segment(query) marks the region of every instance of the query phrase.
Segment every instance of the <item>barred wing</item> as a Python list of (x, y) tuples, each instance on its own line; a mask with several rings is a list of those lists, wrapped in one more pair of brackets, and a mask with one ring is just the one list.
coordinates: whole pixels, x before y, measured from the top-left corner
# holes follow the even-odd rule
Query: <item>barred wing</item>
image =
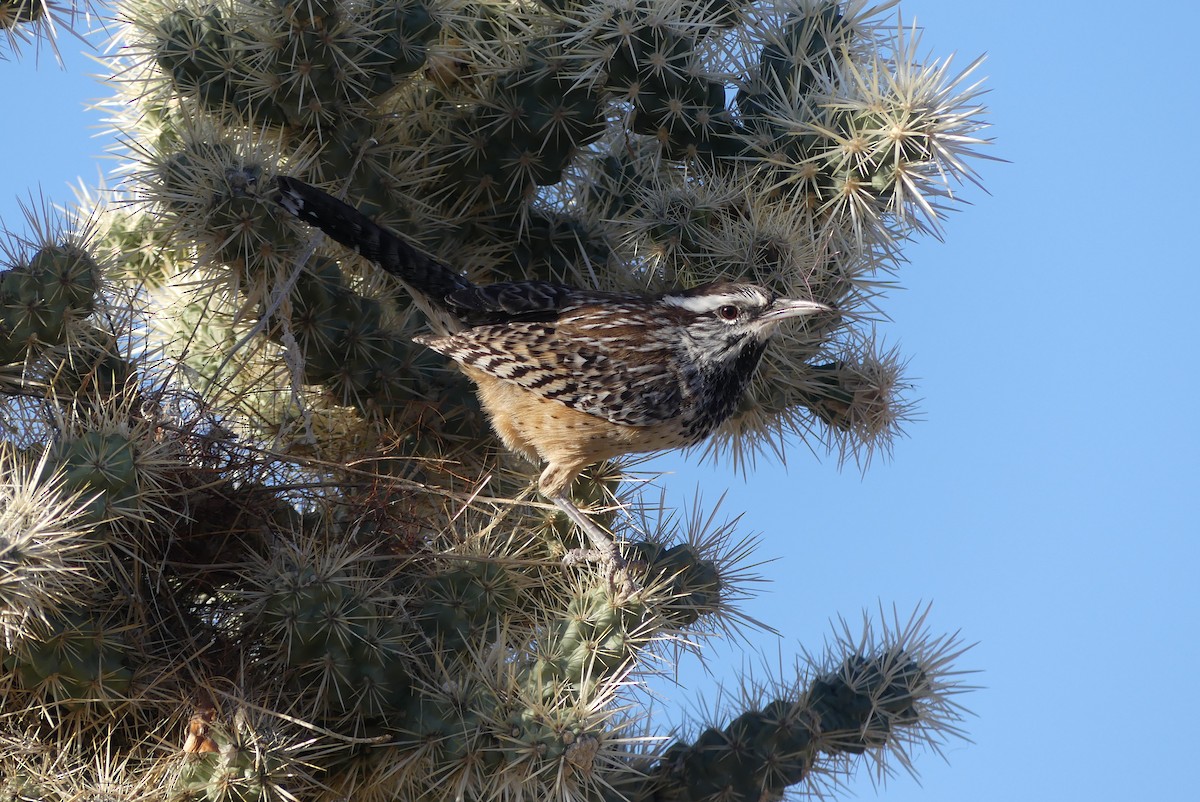
[(417, 341), (459, 363), (520, 386), (545, 398), (557, 401), (571, 408), (626, 426), (648, 426), (675, 418), (680, 414), (683, 397), (680, 379), (654, 359), (629, 359), (604, 339), (576, 338), (553, 323), (517, 322), (505, 324), (477, 326), (448, 336), (421, 336)]

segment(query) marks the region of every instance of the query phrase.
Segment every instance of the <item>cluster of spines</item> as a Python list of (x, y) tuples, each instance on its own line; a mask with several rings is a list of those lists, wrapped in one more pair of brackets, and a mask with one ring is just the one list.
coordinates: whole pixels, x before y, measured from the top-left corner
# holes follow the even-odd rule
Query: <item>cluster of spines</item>
[(49, 469), (45, 460), (30, 463), (26, 456), (4, 445), (0, 450), (0, 642), (12, 644), (24, 637), (32, 627), (40, 628), (63, 610), (79, 606), (82, 600), (90, 597), (97, 544), (92, 535), (95, 526), (87, 506), (87, 497), (64, 489), (62, 475)]
[(475, 644), (495, 630), (502, 617), (517, 607), (518, 593), (511, 571), (498, 563), (486, 560), (472, 560), (433, 574), (422, 584), (415, 621), (425, 636), (440, 649), (457, 654), (469, 644)]
[(57, 35), (64, 30), (80, 36), (79, 23), (81, 18), (86, 19), (94, 10), (89, 0), (78, 2), (62, 2), (58, 0), (0, 0), (0, 60), (6, 59), (6, 55), (2, 49), (5, 44), (15, 54), (20, 54), (20, 45), (33, 41), (37, 47), (47, 44), (53, 49), (56, 57), (61, 61), (57, 48)]
[(121, 432), (92, 430), (80, 433), (77, 437), (64, 438), (51, 453), (50, 464), (63, 472), (65, 486), (73, 491), (93, 495), (90, 506), (91, 514), (97, 522), (104, 520), (111, 511), (136, 502), (138, 496), (137, 445), (134, 439)]
[(481, 86), (474, 106), (456, 115), (450, 124), (439, 181), (451, 192), (492, 208), (510, 208), (534, 196), (539, 188), (558, 184), (579, 150), (598, 139), (605, 131), (604, 109), (597, 90), (572, 73), (562, 58), (533, 52), (526, 63), (515, 65)]
[(50, 244), (41, 248), (26, 262), (8, 265), (0, 274), (0, 363), (18, 362), (47, 348), (61, 345), (82, 328), (83, 321), (93, 310), (100, 279), (99, 268), (86, 249), (68, 244)]
[(1, 0), (0, 5), (0, 28), (7, 29), (22, 24), (36, 22), (44, 18), (46, 14), (46, 4), (41, 0)]
[(437, 37), (441, 26), (420, 0), (375, 4), (364, 13), (352, 13), (344, 3), (298, 0), (223, 11), (219, 5), (176, 8), (149, 25), (152, 55), (177, 92), (197, 98), (211, 112), (247, 122), (284, 126), (303, 132), (336, 125), (362, 115), (364, 109), (424, 65), (428, 44)]
[(658, 142), (666, 159), (677, 161), (698, 161), (711, 164), (714, 160), (738, 156), (745, 150), (726, 104), (726, 80), (722, 75), (709, 73), (699, 50), (705, 27), (685, 19), (671, 20), (649, 4), (634, 4), (628, 7), (618, 5), (609, 9), (593, 34), (595, 43), (607, 57), (605, 63), (606, 87), (614, 96), (630, 105), (628, 124), (633, 133), (651, 137)]
[(711, 802), (728, 799), (781, 798), (785, 790), (825, 770), (822, 760), (874, 751), (881, 763), (897, 730), (922, 720), (922, 704), (938, 702), (931, 680), (918, 661), (899, 646), (847, 657), (839, 668), (817, 675), (795, 696), (774, 699), (760, 707), (743, 712), (723, 726), (708, 726), (692, 742), (677, 742), (668, 748), (651, 771), (648, 783), (658, 798), (687, 802)]
[[(895, 728), (927, 723), (922, 705), (936, 664), (902, 641), (884, 654), (867, 651), (771, 704), (662, 757), (656, 771), (630, 773), (624, 768), (619, 725), (606, 710), (614, 690), (637, 675), (644, 650), (654, 647), (665, 628), (680, 635), (701, 618), (720, 614), (725, 585), (706, 547), (639, 542), (628, 553), (640, 568), (645, 590), (632, 598), (589, 583), (582, 572), (566, 583), (547, 577), (537, 562), (491, 558), (497, 542), (478, 544), (484, 553), (470, 558), (439, 558), (432, 553), (391, 554), (398, 541), (345, 528), (328, 515), (271, 515), (259, 495), (238, 496), (228, 488), (243, 529), (175, 534), (176, 540), (222, 537), (226, 545), (205, 553), (183, 544), (165, 557), (164, 596), (137, 582), (101, 604), (67, 605), (18, 638), (0, 665), (0, 679), (9, 698), (29, 700), (55, 721), (96, 728), (116, 712), (158, 732), (164, 719), (179, 715), (180, 693), (219, 700), (187, 726), (183, 752), (169, 759), (170, 772), (149, 775), (183, 798), (242, 799), (315, 788), (311, 774), (319, 765), (323, 784), (380, 796), (519, 786), (534, 798), (566, 783), (571, 793), (591, 793), (611, 783), (637, 788), (636, 799), (687, 783), (720, 782), (715, 769), (705, 770), (721, 743), (736, 754), (718, 761), (726, 783), (760, 784), (766, 770), (778, 790), (801, 780), (818, 751), (848, 753), (883, 748)], [(732, 746), (749, 740), (757, 750), (752, 769)], [(123, 618), (136, 609), (154, 618), (150, 626)], [(220, 509), (193, 502), (193, 514), (207, 518)], [(258, 707), (265, 703), (286, 715), (278, 721)], [(710, 794), (690, 791), (679, 799), (716, 799)], [(796, 725), (783, 733), (775, 719), (785, 716)], [(305, 722), (303, 731), (281, 732), (292, 721)], [(260, 717), (257, 727), (245, 723), (246, 710)]]
[[(563, 679), (538, 676), (534, 656), (522, 653), (530, 639), (554, 637), (538, 620), (553, 600), (541, 597), (525, 570), (486, 557), (410, 563), (413, 571), (386, 575), (375, 570), (380, 555), (335, 543), (332, 530), (296, 536), (281, 552), (260, 554), (234, 618), (245, 622), (240, 636), (260, 645), (258, 658), (244, 669), (248, 675), (272, 679), (295, 701), (289, 709), (318, 726), (367, 736), (337, 760), (351, 776), (372, 765), (372, 778), (361, 787), (410, 788), (427, 792), (453, 776), (475, 776), (474, 782), (543, 783), (567, 770), (582, 784), (594, 782), (594, 758), (608, 731), (597, 711), (579, 703)], [(197, 790), (230, 771), (231, 760), (214, 756), (192, 760), (180, 781)], [(589, 671), (593, 692), (629, 666), (625, 659), (619, 664), (593, 666)], [(588, 614), (601, 615), (614, 605), (598, 596), (581, 591)], [(223, 751), (221, 736), (213, 734), (213, 751)], [(643, 645), (652, 637), (645, 631), (638, 636)]]
[[(120, 634), (119, 626), (112, 616), (98, 615), (96, 609), (82, 608), (64, 609), (34, 624), (9, 646), (0, 646), (0, 665), (12, 683), (9, 693), (16, 698), (20, 692), (26, 704), (45, 706), (62, 714), (84, 706), (115, 706), (128, 695), (134, 675), (134, 658), (130, 646)], [(90, 604), (99, 606), (99, 600), (92, 599)]]
[(681, 629), (691, 626), (704, 616), (716, 614), (722, 610), (722, 598), (723, 584), (717, 563), (703, 554), (694, 544), (686, 543), (668, 546), (652, 541), (640, 541), (630, 545), (629, 558), (634, 564), (644, 567), (646, 583), (660, 588), (664, 599), (662, 610), (670, 625)]
[[(302, 352), (305, 383), (329, 385), (344, 403), (378, 394), (384, 389), (398, 394), (406, 384), (419, 382), (419, 372), (408, 365), (392, 366), (395, 359), (404, 357), (405, 346), (397, 333), (389, 333), (383, 326), (381, 303), (354, 293), (346, 285), (337, 262), (318, 258), (298, 277), (290, 298), (290, 313), (286, 322)], [(393, 377), (387, 388), (381, 387), (381, 377)], [(420, 396), (410, 392), (405, 395), (411, 402)]]
[(252, 615), (256, 616), (257, 624), (297, 695), (319, 690), (319, 700), (310, 715), (338, 718), (351, 714), (361, 717), (377, 717), (404, 707), (410, 696), (410, 682), (403, 658), (403, 632), (387, 608), (340, 576), (322, 576), (296, 565), (288, 572), (280, 572)]
[(322, 752), (312, 747), (312, 739), (304, 736), (301, 728), (289, 727), (240, 699), (230, 699), (225, 705), (206, 699), (197, 705), (194, 713), (187, 722), (182, 754), (177, 757), (165, 783), (168, 798), (179, 800), (215, 800), (219, 802), (253, 802), (292, 797), (298, 794), (315, 794), (321, 786), (317, 777), (321, 770), (311, 761)]

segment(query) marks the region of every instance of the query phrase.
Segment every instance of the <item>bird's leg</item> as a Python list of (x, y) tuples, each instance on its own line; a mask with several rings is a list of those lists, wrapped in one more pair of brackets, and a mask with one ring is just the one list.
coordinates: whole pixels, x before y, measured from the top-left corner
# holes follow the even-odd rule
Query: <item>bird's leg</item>
[(585, 460), (577, 458), (548, 458), (538, 481), (538, 487), (541, 494), (552, 502), (561, 510), (586, 534), (592, 545), (592, 549), (572, 554), (569, 561), (577, 561), (581, 558), (593, 559), (607, 563), (615, 569), (623, 567), (620, 553), (610, 535), (581, 511), (568, 496), (568, 490), (586, 464)]
[(564, 492), (546, 496), (575, 523), (587, 536), (591, 543), (592, 547), (589, 551), (600, 561), (609, 565), (614, 569), (624, 568), (624, 561), (612, 537), (580, 510)]
[(583, 459), (547, 460), (546, 468), (539, 478), (538, 487), (542, 495), (556, 505), (575, 524), (586, 534), (592, 547), (570, 551), (564, 559), (564, 564), (571, 565), (586, 561), (599, 563), (603, 567), (613, 592), (620, 597), (628, 597), (640, 590), (639, 584), (631, 575), (626, 562), (612, 537), (575, 505), (568, 495), (568, 489), (586, 464)]
[(627, 598), (638, 592), (641, 588), (637, 580), (632, 576), (628, 566), (612, 537), (597, 524), (589, 518), (563, 492), (546, 496), (557, 506), (585, 533), (592, 544), (592, 548), (570, 551), (563, 562), (569, 566), (579, 561), (596, 561), (604, 567), (612, 592), (619, 598)]

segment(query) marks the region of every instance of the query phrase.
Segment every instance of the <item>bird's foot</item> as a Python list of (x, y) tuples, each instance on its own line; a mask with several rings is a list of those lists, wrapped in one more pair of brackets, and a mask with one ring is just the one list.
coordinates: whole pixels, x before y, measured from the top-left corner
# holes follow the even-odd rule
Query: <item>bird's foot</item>
[(579, 548), (568, 551), (562, 558), (562, 564), (567, 567), (578, 567), (586, 564), (597, 565), (606, 577), (610, 591), (615, 598), (626, 599), (640, 591), (642, 587), (635, 575), (645, 571), (644, 563), (638, 561), (630, 562), (618, 553), (615, 557), (594, 548)]

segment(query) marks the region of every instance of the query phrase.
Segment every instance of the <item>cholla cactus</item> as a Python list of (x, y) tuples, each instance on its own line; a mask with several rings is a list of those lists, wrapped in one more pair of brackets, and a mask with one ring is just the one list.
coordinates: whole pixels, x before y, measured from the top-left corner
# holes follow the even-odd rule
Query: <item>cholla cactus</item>
[(91, 0), (61, 2), (57, 0), (0, 0), (0, 62), (8, 58), (7, 50), (20, 55), (22, 46), (32, 43), (38, 50), (44, 44), (50, 47), (56, 57), (60, 56), (56, 41), (60, 33), (65, 32), (80, 36), (95, 19), (95, 14)]
[[(691, 736), (664, 734), (642, 714), (640, 684), (673, 649), (700, 649), (706, 633), (742, 626), (752, 543), (700, 508), (683, 517), (642, 499), (615, 463), (595, 466), (572, 490), (577, 502), (620, 538), (638, 587), (615, 588), (594, 567), (563, 560), (579, 542), (571, 524), (532, 494), (533, 468), (499, 452), (466, 380), (410, 340), (424, 322), (400, 287), (290, 219), (271, 199), (274, 174), (298, 175), (355, 204), (479, 281), (533, 277), (604, 289), (658, 289), (723, 277), (747, 279), (842, 309), (836, 328), (777, 335), (741, 410), (708, 450), (741, 462), (802, 437), (863, 462), (890, 444), (906, 414), (900, 358), (866, 326), (907, 237), (936, 231), (983, 139), (973, 71), (919, 58), (917, 34), (860, 0), (539, 0), (123, 0), (113, 9), (112, 114), (125, 164), (119, 189), (60, 214), (30, 213), (32, 234), (10, 233), (0, 256), (0, 466), (0, 798), (213, 800), (576, 799), (730, 802), (817, 791), (861, 760), (910, 768), (911, 749), (957, 736), (960, 642), (928, 633), (922, 612), (845, 630), (789, 677), (757, 683)], [(0, 27), (27, 25), (52, 6), (0, 0)]]

